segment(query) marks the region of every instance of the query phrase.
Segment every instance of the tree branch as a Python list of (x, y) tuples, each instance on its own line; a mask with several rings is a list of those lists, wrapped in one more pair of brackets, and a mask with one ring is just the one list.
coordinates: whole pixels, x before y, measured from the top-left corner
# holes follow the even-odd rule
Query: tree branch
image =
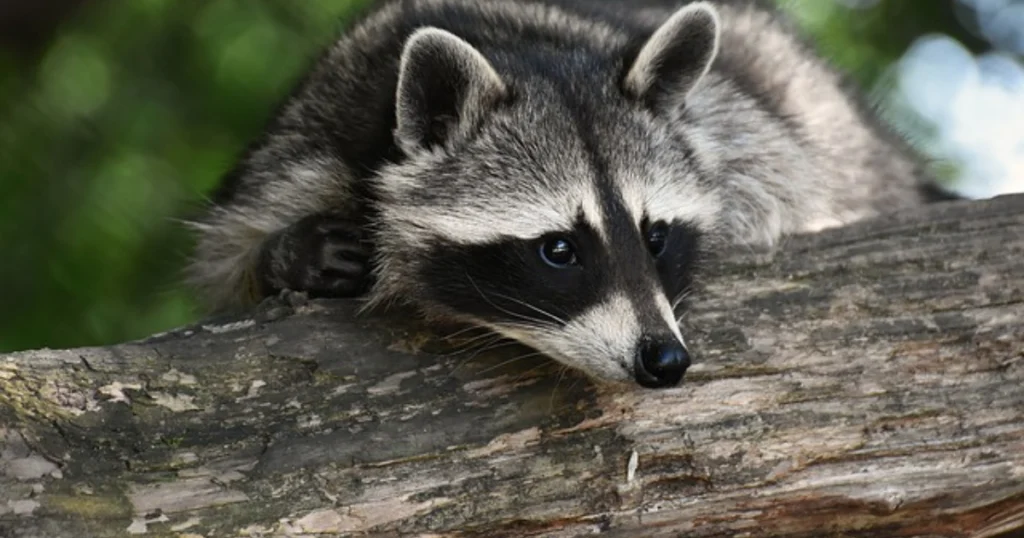
[(508, 362), (525, 351), (510, 345), (481, 353), (445, 354), (454, 343), (407, 322), (354, 315), (355, 305), (342, 301), (268, 301), (249, 318), (208, 322), (142, 341), (101, 348), (29, 351), (0, 357), (0, 536), (266, 536), (371, 533), (432, 533), (436, 536), (575, 536), (600, 531), (609, 536), (994, 536), (1024, 527), (1024, 195), (943, 205), (790, 240), (776, 254), (732, 253), (716, 264), (685, 323), (698, 360), (680, 389), (663, 391), (598, 387), (540, 357)]

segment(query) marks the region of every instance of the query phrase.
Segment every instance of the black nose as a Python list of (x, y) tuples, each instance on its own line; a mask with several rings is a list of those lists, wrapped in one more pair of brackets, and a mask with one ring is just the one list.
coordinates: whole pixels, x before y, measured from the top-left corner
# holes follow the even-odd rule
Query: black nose
[(648, 341), (641, 345), (636, 355), (634, 368), (636, 381), (642, 386), (648, 388), (666, 388), (678, 385), (690, 365), (690, 357), (685, 347), (674, 339), (668, 340), (662, 340)]

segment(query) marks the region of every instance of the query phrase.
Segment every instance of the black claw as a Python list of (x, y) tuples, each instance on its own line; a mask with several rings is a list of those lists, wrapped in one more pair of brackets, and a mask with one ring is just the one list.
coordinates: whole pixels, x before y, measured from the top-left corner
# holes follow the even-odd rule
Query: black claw
[(353, 297), (364, 293), (369, 286), (371, 247), (361, 227), (351, 220), (331, 214), (318, 214), (307, 217), (280, 231), (266, 241), (259, 259), (258, 274), (266, 296), (284, 289), (307, 292), (311, 297)]

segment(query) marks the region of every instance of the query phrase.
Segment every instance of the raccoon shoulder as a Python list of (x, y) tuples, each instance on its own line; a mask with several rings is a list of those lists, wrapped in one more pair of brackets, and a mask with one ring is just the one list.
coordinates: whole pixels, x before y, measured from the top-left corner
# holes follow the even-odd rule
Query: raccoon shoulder
[(927, 173), (925, 160), (908, 143), (888, 128), (866, 94), (816, 50), (811, 41), (785, 13), (758, 0), (718, 0), (715, 4), (722, 20), (719, 52), (712, 69), (701, 88), (689, 96), (679, 122), (703, 158), (719, 171), (725, 199), (724, 222), (730, 236), (741, 242), (771, 245), (784, 234), (816, 231), (931, 201), (928, 190), (936, 183)]

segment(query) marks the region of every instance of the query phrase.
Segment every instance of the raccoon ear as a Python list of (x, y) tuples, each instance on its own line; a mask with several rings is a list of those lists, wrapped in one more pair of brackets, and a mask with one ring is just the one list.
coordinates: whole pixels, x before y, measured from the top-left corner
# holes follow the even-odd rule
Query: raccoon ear
[(648, 106), (653, 107), (668, 97), (683, 101), (698, 82), (705, 76), (717, 54), (720, 31), (719, 17), (715, 8), (708, 2), (694, 2), (678, 10), (650, 36), (635, 58), (624, 79), (624, 88), (628, 93)]
[(452, 138), (470, 131), (491, 108), (507, 94), (506, 85), (485, 57), (467, 42), (447, 31), (431, 27), (416, 30), (407, 40), (401, 55), (396, 100), (396, 142), (405, 153), (444, 144)]

